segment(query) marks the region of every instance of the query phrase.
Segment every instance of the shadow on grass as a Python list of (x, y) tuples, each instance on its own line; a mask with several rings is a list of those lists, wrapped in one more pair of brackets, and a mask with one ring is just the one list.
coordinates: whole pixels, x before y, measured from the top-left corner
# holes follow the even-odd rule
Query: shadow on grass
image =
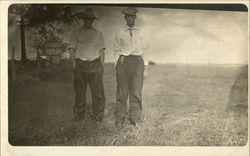
[(231, 145), (242, 146), (246, 145), (248, 138), (247, 139), (248, 127), (248, 77), (248, 66), (243, 66), (245, 67), (242, 67), (237, 76), (232, 86), (231, 87), (231, 91), (229, 95), (229, 98), (227, 110), (230, 115), (228, 119), (227, 132), (227, 133), (231, 134), (228, 138), (228, 143), (226, 144)]
[(230, 109), (238, 113), (247, 113), (248, 105), (247, 101), (248, 89), (248, 66), (243, 66), (245, 67), (242, 67), (236, 79), (231, 87), (231, 91), (229, 96), (228, 107)]

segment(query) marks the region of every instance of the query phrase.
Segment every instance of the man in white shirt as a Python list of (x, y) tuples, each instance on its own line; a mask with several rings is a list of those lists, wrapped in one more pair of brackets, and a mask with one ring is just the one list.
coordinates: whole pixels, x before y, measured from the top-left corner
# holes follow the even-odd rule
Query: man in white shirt
[(102, 121), (104, 112), (105, 99), (104, 95), (103, 78), (104, 53), (105, 48), (104, 44), (104, 40), (102, 32), (96, 29), (92, 25), (96, 18), (93, 9), (88, 8), (83, 12), (76, 15), (84, 20), (84, 25), (79, 27), (72, 31), (70, 42), (70, 48), (69, 46), (71, 60), (74, 71), (74, 79), (75, 99), (74, 112), (75, 116), (75, 120), (78, 121), (84, 118), (85, 114), (86, 98), (86, 94), (87, 84), (89, 84), (92, 95), (92, 100), (94, 120), (97, 121)]
[[(117, 85), (116, 108), (116, 125), (123, 125), (127, 116), (131, 124), (137, 126), (140, 119), (141, 114), (142, 110), (142, 94), (143, 80), (145, 65), (147, 65), (147, 61), (144, 59), (145, 57), (144, 51), (146, 47), (145, 39), (140, 28), (135, 26), (135, 22), (137, 10), (138, 9), (130, 7), (123, 10), (122, 12), (125, 16), (124, 17), (127, 23), (127, 25), (118, 32), (115, 37), (114, 48), (116, 60), (117, 61), (116, 66)], [(127, 105), (127, 100), (129, 97), (129, 108)]]

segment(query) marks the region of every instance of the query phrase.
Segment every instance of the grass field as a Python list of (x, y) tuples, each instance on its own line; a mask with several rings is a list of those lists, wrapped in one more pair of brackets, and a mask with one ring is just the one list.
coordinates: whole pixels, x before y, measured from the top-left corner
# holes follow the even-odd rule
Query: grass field
[(88, 93), (87, 112), (86, 120), (79, 122), (72, 122), (73, 117), (73, 113), (72, 109), (74, 96), (73, 85), (73, 74), (69, 71), (65, 71), (49, 72), (42, 75), (40, 80), (28, 77), (22, 73), (16, 82), (9, 81), (9, 142), (13, 145), (19, 145), (23, 146), (30, 145), (76, 145), (85, 146), (89, 145), (94, 146), (135, 146), (139, 145), (148, 146), (231, 146), (241, 146), (247, 144), (248, 126), (248, 96), (248, 75), (247, 66), (194, 65), (181, 65), (173, 64), (149, 66), (149, 77), (144, 81), (143, 96), (143, 111), (141, 129), (138, 129), (127, 123), (124, 128), (114, 126), (114, 120), (116, 84), (114, 65), (108, 63), (105, 67), (105, 73), (104, 78), (106, 102), (104, 123), (95, 123), (90, 119), (91, 113), (91, 100)]

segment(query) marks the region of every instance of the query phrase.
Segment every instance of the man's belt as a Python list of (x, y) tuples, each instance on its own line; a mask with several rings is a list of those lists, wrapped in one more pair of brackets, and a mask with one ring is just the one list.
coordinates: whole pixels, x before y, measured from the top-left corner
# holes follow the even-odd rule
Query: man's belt
[(90, 63), (99, 61), (100, 57), (96, 58), (98, 59), (90, 60), (82, 60), (78, 58), (76, 58), (76, 61), (80, 63)]
[(142, 55), (129, 54), (131, 55), (121, 55), (119, 56), (126, 57), (140, 57)]

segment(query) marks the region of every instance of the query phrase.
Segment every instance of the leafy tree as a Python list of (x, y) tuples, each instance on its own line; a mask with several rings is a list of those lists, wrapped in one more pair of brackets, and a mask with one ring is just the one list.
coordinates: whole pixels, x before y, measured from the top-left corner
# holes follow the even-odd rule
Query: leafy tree
[[(21, 36), (21, 59), (24, 63), (27, 59), (26, 53), (25, 38), (25, 32), (26, 28), (33, 27), (39, 27), (44, 25), (48, 23), (52, 23), (56, 21), (65, 23), (69, 23), (76, 20), (77, 19), (74, 14), (72, 8), (68, 5), (48, 4), (14, 4), (9, 7), (9, 14), (14, 14), (20, 17), (19, 23)], [(46, 31), (42, 26), (40, 31)], [(9, 21), (9, 24), (13, 24), (13, 23)]]

